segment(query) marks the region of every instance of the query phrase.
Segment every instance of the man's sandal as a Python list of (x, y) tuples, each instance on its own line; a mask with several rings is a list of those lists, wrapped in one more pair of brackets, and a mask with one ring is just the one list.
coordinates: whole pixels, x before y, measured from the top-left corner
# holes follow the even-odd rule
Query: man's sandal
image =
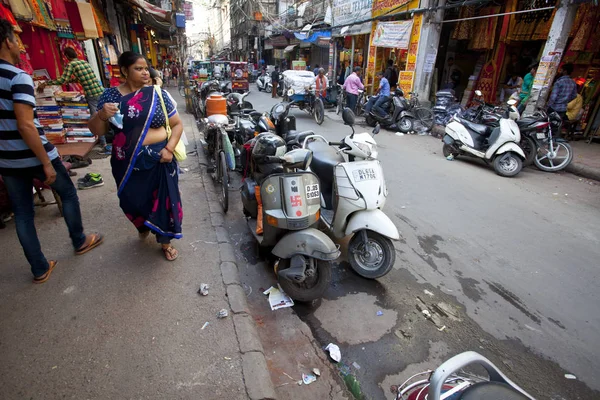
[(162, 250), (164, 254), (166, 259), (169, 261), (173, 261), (177, 259), (179, 254), (178, 253), (178, 252), (174, 247), (170, 246), (168, 247), (162, 247)]
[(49, 278), (53, 270), (56, 266), (57, 265), (57, 261), (51, 260), (53, 261), (49, 261), (49, 267), (46, 273), (38, 277), (34, 277), (33, 279), (33, 283), (38, 284), (40, 284), (46, 282)]
[(86, 239), (86, 243), (79, 249), (75, 251), (76, 256), (77, 255), (81, 255), (86, 253), (103, 243), (103, 235), (96, 233), (88, 235), (87, 235)]

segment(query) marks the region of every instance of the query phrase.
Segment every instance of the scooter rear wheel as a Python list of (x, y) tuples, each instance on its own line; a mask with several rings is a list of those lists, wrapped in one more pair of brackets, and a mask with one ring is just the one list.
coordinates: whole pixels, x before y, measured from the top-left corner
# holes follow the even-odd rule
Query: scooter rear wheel
[[(314, 261), (317, 264), (315, 270), (316, 274), (312, 277), (307, 277), (303, 283), (296, 283), (284, 278), (278, 279), (278, 282), (283, 290), (294, 300), (304, 302), (309, 302), (321, 298), (326, 290), (329, 286), (332, 279), (332, 268), (330, 262), (315, 259)], [(289, 268), (290, 264), (290, 259), (280, 259), (278, 270)]]
[(374, 279), (381, 277), (387, 274), (394, 267), (396, 253), (392, 241), (388, 238), (381, 235), (373, 231), (367, 230), (366, 234), (367, 239), (365, 244), (363, 236), (360, 232), (356, 232), (350, 241), (348, 248), (348, 259), (351, 266), (356, 273), (365, 278)]

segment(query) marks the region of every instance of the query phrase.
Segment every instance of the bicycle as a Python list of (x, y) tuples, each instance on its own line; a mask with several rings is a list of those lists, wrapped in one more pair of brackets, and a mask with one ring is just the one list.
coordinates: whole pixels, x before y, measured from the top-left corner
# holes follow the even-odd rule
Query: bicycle
[(233, 153), (233, 149), (227, 132), (223, 127), (229, 123), (226, 116), (222, 116), (224, 121), (208, 122), (206, 128), (206, 134), (205, 138), (207, 143), (207, 152), (209, 157), (211, 177), (220, 187), (219, 200), (225, 213), (227, 213), (229, 204), (229, 181), (230, 183), (229, 170), (235, 169), (235, 159)]
[(420, 102), (418, 98), (418, 94), (414, 92), (409, 92), (410, 97), (409, 102), (409, 110), (411, 110), (415, 116), (415, 121), (417, 122), (428, 131), (432, 129), (434, 122), (434, 116), (433, 111), (429, 109), (420, 105)]

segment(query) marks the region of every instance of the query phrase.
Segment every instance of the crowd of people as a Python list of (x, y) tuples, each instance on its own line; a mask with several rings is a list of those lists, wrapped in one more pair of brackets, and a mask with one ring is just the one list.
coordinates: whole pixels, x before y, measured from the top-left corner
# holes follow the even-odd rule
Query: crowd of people
[[(166, 259), (173, 262), (179, 254), (170, 241), (183, 237), (181, 227), (183, 214), (178, 185), (178, 166), (173, 154), (183, 132), (183, 125), (169, 94), (158, 86), (152, 86), (151, 73), (158, 74), (150, 68), (145, 56), (129, 51), (121, 54), (118, 61), (123, 80), (119, 86), (104, 89), (94, 76), (89, 64), (83, 60), (78, 60), (72, 49), (67, 48), (63, 51), (69, 60), (62, 77), (45, 83), (51, 85), (74, 81), (82, 84), (92, 115), (88, 125), (93, 134), (103, 137), (111, 132), (113, 136), (111, 168), (117, 187), (117, 194), (122, 211), (137, 229), (140, 239), (145, 239), (153, 232)], [(0, 18), (0, 88), (5, 95), (0, 99), (0, 107), (3, 117), (0, 121), (0, 171), (12, 205), (18, 238), (31, 268), (34, 284), (47, 282), (58, 261), (45, 259), (34, 223), (33, 179), (38, 179), (53, 189), (61, 198), (64, 217), (76, 256), (84, 254), (103, 243), (105, 237), (98, 233), (85, 234), (77, 191), (54, 145), (47, 140), (35, 113), (36, 103), (34, 83), (30, 75), (15, 66), (20, 61), (20, 49), (12, 24)], [(168, 69), (166, 80), (178, 77), (179, 69), (176, 63)]]

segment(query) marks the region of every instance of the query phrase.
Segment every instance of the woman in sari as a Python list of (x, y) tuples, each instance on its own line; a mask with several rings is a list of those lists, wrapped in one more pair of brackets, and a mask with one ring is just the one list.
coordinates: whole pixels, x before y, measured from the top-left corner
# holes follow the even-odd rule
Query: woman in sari
[[(172, 238), (181, 239), (182, 209), (178, 181), (178, 166), (172, 154), (183, 132), (183, 124), (167, 93), (163, 90), (157, 91), (154, 86), (147, 86), (151, 81), (147, 62), (142, 55), (127, 51), (119, 57), (119, 65), (122, 76), (127, 80), (121, 86), (106, 89), (99, 99), (98, 111), (89, 123), (90, 130), (96, 135), (101, 136), (106, 134), (111, 123), (115, 134), (113, 141), (111, 162), (112, 172), (118, 188), (117, 192), (122, 210), (138, 231), (140, 238), (145, 239), (152, 231), (161, 247), (166, 259), (173, 262), (178, 256), (178, 252), (171, 244)], [(167, 139), (166, 121), (172, 129), (171, 137)]]

